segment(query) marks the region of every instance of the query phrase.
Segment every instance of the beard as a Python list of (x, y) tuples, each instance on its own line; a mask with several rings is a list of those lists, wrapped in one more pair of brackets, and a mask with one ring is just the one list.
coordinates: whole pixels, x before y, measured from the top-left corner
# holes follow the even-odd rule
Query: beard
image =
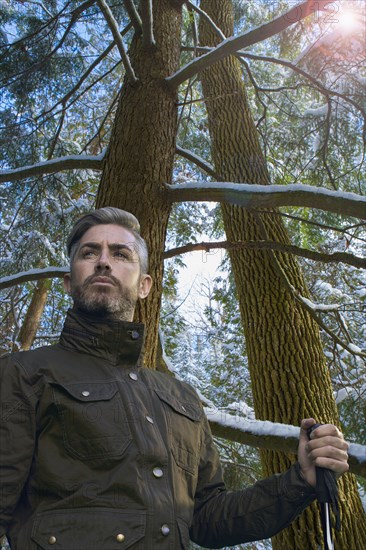
[(132, 288), (126, 288), (113, 276), (100, 273), (97, 276), (107, 276), (113, 282), (114, 286), (110, 287), (93, 286), (92, 283), (96, 275), (89, 276), (81, 285), (72, 285), (71, 292), (71, 296), (74, 302), (74, 307), (86, 313), (102, 317), (109, 316), (121, 321), (131, 321), (133, 316), (138, 297), (138, 287)]

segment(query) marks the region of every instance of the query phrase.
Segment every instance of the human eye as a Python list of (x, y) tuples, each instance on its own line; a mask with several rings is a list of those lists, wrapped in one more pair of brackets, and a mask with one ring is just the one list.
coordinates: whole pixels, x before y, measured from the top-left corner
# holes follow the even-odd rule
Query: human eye
[(113, 252), (113, 258), (117, 261), (130, 261), (131, 257), (131, 254), (129, 250), (125, 249), (119, 249)]
[(85, 248), (84, 250), (83, 248), (81, 255), (82, 259), (86, 260), (93, 261), (98, 257), (98, 253), (97, 250), (93, 249)]

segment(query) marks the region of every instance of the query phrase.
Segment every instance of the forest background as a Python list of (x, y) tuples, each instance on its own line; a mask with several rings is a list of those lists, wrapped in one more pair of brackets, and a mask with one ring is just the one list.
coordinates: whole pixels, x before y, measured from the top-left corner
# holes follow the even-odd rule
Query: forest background
[[(246, 486), (265, 475), (285, 469), (293, 461), (299, 420), (307, 415), (339, 424), (352, 445), (351, 472), (341, 484), (342, 533), (336, 535), (339, 549), (366, 547), (366, 524), (361, 499), (365, 500), (366, 455), (365, 312), (365, 97), (365, 7), (363, 1), (316, 2), (220, 0), (63, 1), (2, 1), (0, 6), (2, 170), (0, 176), (1, 353), (57, 342), (69, 301), (59, 279), (66, 270), (65, 239), (76, 218), (95, 206), (114, 205), (131, 211), (138, 216), (151, 251), (151, 272), (156, 282), (151, 298), (139, 306), (136, 316), (150, 327), (145, 356), (146, 366), (170, 372), (190, 382), (202, 396), (222, 458), (226, 482), (231, 489)], [(318, 510), (315, 504), (292, 526), (275, 538), (239, 548), (319, 548), (322, 543)], [(194, 249), (203, 267), (209, 254), (221, 257), (219, 270), (189, 284), (185, 256)]]

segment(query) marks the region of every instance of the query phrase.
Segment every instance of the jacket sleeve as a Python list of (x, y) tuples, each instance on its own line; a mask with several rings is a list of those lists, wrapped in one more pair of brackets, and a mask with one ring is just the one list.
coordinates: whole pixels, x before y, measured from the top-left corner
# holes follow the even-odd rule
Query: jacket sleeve
[(193, 541), (207, 548), (219, 548), (269, 538), (288, 526), (315, 498), (314, 489), (301, 477), (299, 464), (295, 464), (286, 473), (274, 475), (267, 479), (261, 480), (251, 487), (243, 490), (235, 491), (227, 491), (222, 480), (222, 474), (217, 450), (215, 449), (207, 419), (205, 419), (205, 433), (201, 456), (199, 477), (195, 500), (195, 505), (193, 521), (190, 530), (190, 536)]
[(36, 426), (35, 417), (35, 408), (36, 399), (34, 389), (23, 367), (10, 355), (0, 359), (0, 483), (0, 537), (6, 533), (30, 470), (34, 450)]

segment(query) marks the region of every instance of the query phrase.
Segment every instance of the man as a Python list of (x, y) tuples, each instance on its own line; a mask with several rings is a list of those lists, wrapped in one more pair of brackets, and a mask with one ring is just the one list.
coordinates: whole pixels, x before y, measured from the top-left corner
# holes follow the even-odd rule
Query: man
[(335, 426), (325, 425), (315, 429), (313, 439), (309, 442), (305, 430), (316, 422), (312, 419), (303, 420), (297, 463), (287, 472), (259, 482), (248, 490), (227, 492), (224, 485), (218, 457), (200, 401), (192, 387), (171, 377), (141, 366), (140, 357), (143, 341), (143, 326), (132, 322), (136, 300), (148, 296), (152, 281), (148, 274), (146, 244), (139, 234), (139, 224), (132, 214), (113, 208), (104, 208), (85, 215), (77, 222), (69, 238), (70, 273), (65, 276), (65, 287), (75, 304), (69, 312), (58, 344), (11, 355), (3, 359), (0, 371), (2, 404), (0, 476), (1, 480), (0, 535), (7, 533), (12, 550), (23, 550), (56, 548), (64, 550), (165, 549), (188, 549), (190, 539), (206, 547), (219, 547), (269, 537), (285, 527), (314, 499), (315, 466), (330, 468), (339, 475), (347, 471), (347, 444)]

